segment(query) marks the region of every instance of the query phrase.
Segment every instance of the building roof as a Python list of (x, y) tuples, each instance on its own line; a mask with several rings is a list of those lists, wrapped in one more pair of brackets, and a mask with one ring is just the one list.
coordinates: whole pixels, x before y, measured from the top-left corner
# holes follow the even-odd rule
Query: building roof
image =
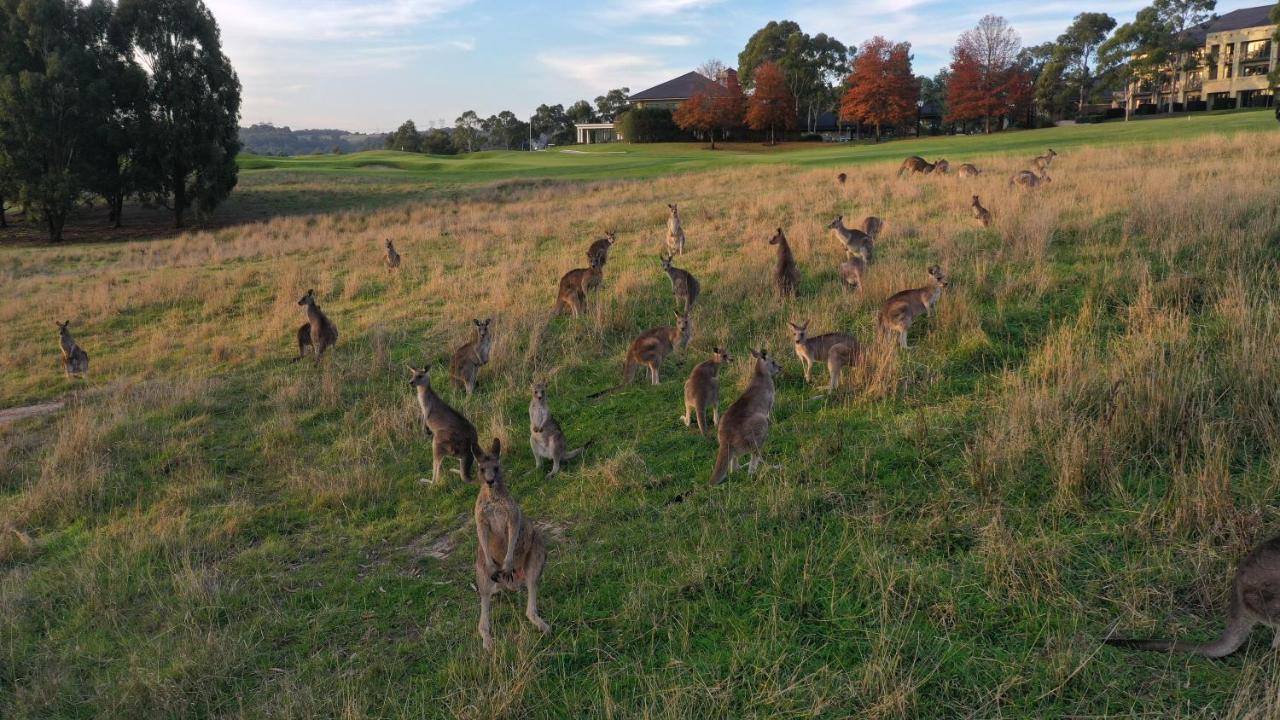
[(683, 100), (691, 97), (701, 90), (721, 87), (718, 83), (696, 72), (691, 72), (629, 96), (629, 102), (667, 100)]
[(1274, 25), (1269, 14), (1275, 6), (1273, 4), (1235, 10), (1227, 13), (1207, 23), (1206, 32), (1211, 33)]

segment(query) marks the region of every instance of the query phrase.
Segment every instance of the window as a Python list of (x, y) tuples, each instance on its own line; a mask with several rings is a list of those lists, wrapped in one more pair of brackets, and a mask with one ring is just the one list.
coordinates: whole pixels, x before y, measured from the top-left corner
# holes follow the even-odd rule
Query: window
[(1270, 61), (1271, 43), (1269, 39), (1265, 39), (1246, 42), (1242, 43), (1242, 62)]
[(1206, 59), (1207, 73), (1208, 80), (1214, 80), (1218, 79), (1220, 70), (1220, 47), (1218, 44), (1210, 45), (1209, 53)]
[(1253, 63), (1251, 64), (1242, 64), (1241, 69), (1241, 77), (1247, 77), (1266, 75), (1268, 72), (1268, 64), (1264, 63)]
[(1224, 77), (1229, 79), (1233, 77), (1234, 73), (1235, 47), (1234, 43), (1227, 43), (1224, 47)]

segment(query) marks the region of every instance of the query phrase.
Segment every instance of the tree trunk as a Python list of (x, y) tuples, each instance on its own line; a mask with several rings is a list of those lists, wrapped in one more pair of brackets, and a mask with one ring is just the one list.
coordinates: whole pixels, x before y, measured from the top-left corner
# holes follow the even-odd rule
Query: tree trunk
[(184, 214), (186, 201), (185, 182), (185, 173), (175, 168), (174, 173), (174, 203), (173, 208), (175, 219), (175, 228), (182, 228), (184, 225)]
[(775, 132), (774, 125), (770, 124), (770, 146), (776, 145)]
[(124, 198), (124, 193), (119, 193), (109, 200), (110, 210), (110, 219), (112, 223), (112, 227), (117, 229), (122, 227), (122, 214)]
[(8, 227), (6, 210), (4, 197), (0, 194), (0, 228), (6, 228)]
[(709, 133), (710, 139), (710, 149), (715, 151), (715, 130), (711, 129)]
[(63, 238), (63, 231), (65, 226), (66, 214), (66, 210), (53, 209), (46, 207), (45, 213), (50, 242), (61, 242)]
[(875, 142), (878, 143), (881, 138), (881, 124), (877, 121), (875, 124)]

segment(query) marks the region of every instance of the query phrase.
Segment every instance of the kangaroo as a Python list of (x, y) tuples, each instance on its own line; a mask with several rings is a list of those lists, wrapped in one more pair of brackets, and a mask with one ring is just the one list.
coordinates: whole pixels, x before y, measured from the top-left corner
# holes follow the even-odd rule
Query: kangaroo
[(968, 177), (977, 177), (982, 173), (975, 165), (968, 163), (964, 163), (958, 167), (958, 176), (963, 178)]
[(460, 474), (467, 482), (472, 482), (472, 467), (480, 449), (475, 428), (467, 419), (438, 396), (432, 388), (429, 375), (429, 366), (424, 364), (421, 370), (408, 365), (411, 376), (409, 385), (415, 389), (425, 428), (432, 438), (433, 469), (431, 482), (436, 483), (439, 479), (441, 467), (446, 457), (457, 457), (460, 462)]
[(923, 287), (901, 291), (896, 293), (886, 300), (878, 316), (878, 324), (881, 332), (887, 335), (897, 334), (900, 346), (906, 349), (908, 331), (915, 317), (921, 314), (928, 315), (939, 299), (943, 290), (948, 284), (945, 276), (939, 266), (935, 265), (928, 268), (929, 284)]
[(844, 366), (857, 361), (860, 352), (857, 339), (847, 334), (833, 333), (810, 337), (807, 332), (809, 321), (800, 324), (789, 322), (794, 335), (794, 349), (803, 367), (805, 381), (810, 383), (812, 366), (816, 362), (827, 361), (830, 375), (829, 390), (834, 391), (838, 384), (840, 373)]
[(1256, 624), (1270, 626), (1275, 632), (1271, 648), (1280, 650), (1280, 536), (1259, 544), (1240, 563), (1233, 581), (1231, 597), (1225, 630), (1217, 640), (1202, 645), (1180, 641), (1109, 638), (1104, 641), (1108, 644), (1150, 651), (1187, 653), (1212, 658), (1220, 658), (1234, 653), (1245, 641)]
[(601, 285), (603, 274), (603, 266), (607, 255), (607, 251), (603, 254), (597, 254), (590, 259), (590, 267), (571, 270), (560, 279), (555, 312), (567, 308), (574, 317), (579, 317), (586, 309), (587, 294)]
[(980, 200), (978, 195), (973, 195), (972, 200), (971, 207), (974, 218), (984, 227), (989, 227), (992, 221), (992, 215), (990, 211), (981, 205)]
[(567, 450), (568, 445), (567, 440), (559, 424), (551, 414), (546, 397), (546, 387), (544, 383), (535, 383), (531, 389), (532, 398), (529, 407), (530, 433), (530, 444), (536, 467), (540, 469), (541, 463), (544, 458), (552, 461), (552, 469), (545, 477), (549, 479), (558, 473), (562, 462), (574, 459), (585, 450), (585, 446), (572, 450)]
[(797, 294), (800, 279), (794, 256), (781, 227), (777, 229), (775, 234), (768, 244), (777, 246), (777, 263), (773, 275), (776, 288), (781, 296), (794, 298)]
[(847, 178), (847, 174), (841, 171), (836, 177), (838, 184), (842, 185), (846, 184)]
[(707, 411), (709, 407), (712, 414), (711, 425), (719, 425), (719, 370), (724, 363), (733, 361), (730, 352), (718, 347), (713, 349), (711, 358), (695, 366), (684, 386), (684, 412), (681, 419), (686, 427), (691, 426), (691, 414), (696, 420), (699, 433), (705, 436), (707, 424)]
[(489, 328), (492, 319), (479, 320), (473, 319), (475, 330), (472, 340), (455, 350), (451, 358), (449, 371), (451, 380), (464, 389), (468, 398), (472, 393), (476, 385), (476, 377), (480, 368), (488, 363), (492, 344), (492, 338)]
[(1024, 170), (1016, 173), (1010, 178), (1009, 182), (1010, 188), (1016, 185), (1023, 189), (1035, 188), (1042, 184), (1051, 183), (1051, 179), (1042, 169), (1038, 175), (1028, 170)]
[(314, 351), (317, 365), (325, 350), (336, 345), (338, 334), (336, 327), (322, 311), (316, 302), (314, 290), (310, 288), (297, 304), (306, 307), (307, 322), (300, 326), (297, 332), (297, 340), (299, 348), (299, 355), (292, 362), (300, 361), (309, 345)]
[(69, 320), (59, 323), (55, 321), (60, 333), (59, 342), (63, 360), (64, 370), (67, 376), (79, 375), (83, 376), (87, 374), (89, 359), (88, 355), (78, 344), (71, 335), (69, 331)]
[(595, 259), (599, 258), (599, 267), (603, 268), (607, 261), (609, 251), (616, 240), (615, 235), (613, 231), (606, 231), (605, 237), (594, 241), (590, 246), (587, 252), (588, 261), (594, 263)]
[(949, 170), (949, 162), (944, 159), (939, 159), (934, 164), (934, 168), (933, 172), (939, 174), (947, 174)]
[(1046, 154), (1037, 157), (1033, 159), (1032, 164), (1042, 174), (1046, 171), (1051, 164), (1053, 160), (1058, 154), (1051, 147)]
[(781, 371), (781, 364), (769, 357), (766, 350), (750, 351), (756, 362), (752, 377), (742, 395), (730, 405), (722, 419), (717, 425), (719, 448), (709, 485), (719, 485), (736, 467), (736, 460), (741, 455), (750, 454), (748, 473), (753, 475), (762, 459), (761, 452), (768, 435), (771, 411), (774, 403), (775, 391), (773, 376)]
[(479, 450), (478, 461), (483, 481), (474, 506), (474, 516), (478, 538), (475, 563), (476, 587), (480, 596), (481, 609), (478, 627), (485, 650), (492, 651), (490, 608), (492, 596), (503, 589), (517, 591), (522, 583), (527, 592), (526, 617), (540, 632), (547, 633), (551, 627), (538, 615), (537, 602), (538, 583), (545, 566), (547, 552), (545, 542), (536, 525), (528, 520), (512, 497), (505, 483), (500, 461), (501, 443), (495, 438), (488, 453)]
[(659, 384), (659, 367), (665, 358), (675, 350), (683, 350), (687, 345), (692, 335), (692, 326), (688, 314), (675, 311), (676, 325), (649, 329), (640, 334), (629, 347), (624, 364), (624, 384), (632, 384), (639, 365), (646, 365), (649, 370), (651, 384)]
[(859, 290), (862, 285), (862, 279), (867, 269), (867, 260), (861, 253), (847, 252), (845, 261), (840, 264), (838, 272), (844, 287), (847, 291)]
[(667, 253), (672, 256), (679, 255), (683, 255), (685, 243), (685, 237), (680, 218), (678, 214), (678, 207), (674, 204), (668, 204), (670, 215), (668, 222), (666, 240)]
[(395, 249), (391, 239), (385, 240), (386, 254), (385, 261), (389, 271), (393, 271), (399, 268), (401, 262), (401, 258), (399, 254)]
[(673, 257), (665, 255), (661, 257), (661, 267), (669, 276), (674, 294), (677, 301), (682, 303), (686, 313), (692, 307), (700, 292), (700, 285), (696, 278), (687, 271), (673, 266)]
[(928, 174), (934, 171), (935, 165), (918, 156), (912, 156), (903, 161), (898, 172), (899, 177), (908, 172), (911, 174), (919, 173)]
[[(843, 222), (843, 215), (838, 215), (827, 227), (844, 246), (848, 253), (861, 255), (868, 259), (872, 256), (874, 240), (871, 233), (861, 229), (846, 227)], [(869, 216), (864, 223), (864, 227), (874, 226), (877, 234), (882, 224), (875, 216)]]
[(862, 232), (866, 235), (873, 241), (877, 240), (883, 228), (884, 224), (883, 220), (876, 216), (868, 216), (864, 218), (861, 228)]

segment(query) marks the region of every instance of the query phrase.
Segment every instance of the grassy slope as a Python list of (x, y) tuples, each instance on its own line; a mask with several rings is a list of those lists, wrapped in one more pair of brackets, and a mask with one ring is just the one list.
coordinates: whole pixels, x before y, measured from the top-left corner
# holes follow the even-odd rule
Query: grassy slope
[[(65, 415), (0, 432), (0, 714), (16, 717), (367, 716), (881, 716), (1246, 715), (1278, 686), (1262, 637), (1233, 659), (1216, 663), (1100, 650), (1095, 640), (1118, 616), (1126, 627), (1207, 637), (1218, 630), (1227, 574), (1242, 542), (1276, 524), (1276, 443), (1245, 398), (1274, 394), (1234, 373), (1232, 324), (1244, 318), (1262, 379), (1275, 383), (1276, 286), (1260, 268), (1275, 264), (1277, 182), (1242, 180), (1239, 165), (1280, 153), (1272, 140), (1210, 144), (1222, 161), (1189, 180), (1199, 193), (1179, 198), (1174, 173), (1150, 173), (1169, 149), (1065, 154), (1052, 191), (1029, 203), (1003, 196), (998, 174), (978, 184), (1002, 223), (990, 233), (973, 230), (963, 212), (967, 189), (951, 180), (895, 183), (892, 165), (867, 165), (868, 185), (836, 196), (827, 173), (749, 167), (710, 175), (584, 187), (567, 203), (562, 189), (485, 191), (379, 213), (290, 220), (149, 244), (4, 250), (0, 406), (62, 395), (79, 387), (56, 374), (50, 314), (73, 316), (94, 364), (92, 385)], [(788, 468), (663, 505), (706, 477), (714, 447), (675, 424), (682, 372), (669, 364), (660, 388), (635, 387), (592, 403), (585, 392), (613, 383), (621, 349), (638, 328), (665, 320), (669, 291), (654, 265), (663, 197), (684, 202), (695, 267), (705, 286), (698, 347), (718, 342), (786, 347), (781, 322), (800, 312), (867, 337), (876, 303), (939, 257), (956, 279), (934, 321), (924, 321), (885, 395), (857, 393), (815, 402), (788, 355), (768, 456)], [(509, 596), (495, 604), (496, 656), (479, 651), (470, 578), (472, 489), (454, 480), (429, 489), (416, 482), (430, 466), (400, 369), (425, 355), (439, 362), (471, 313), (496, 315), (500, 343), (477, 398), (463, 406), (484, 432), (507, 437), (512, 485), (529, 515), (552, 524), (553, 541), (542, 606), (555, 634), (536, 637)], [(1014, 448), (1021, 399), (1059, 375), (1060, 359), (1093, 347), (1103, 354), (1080, 365), (1088, 386), (1057, 409), (1071, 431), (1097, 424), (1114, 377), (1149, 382), (1160, 358), (1199, 353), (1167, 375), (1206, 390), (1164, 414), (1147, 395), (1133, 394), (1116, 427), (1124, 478), (1087, 465), (1088, 483), (1073, 491), (1072, 446), (1046, 430), (1024, 457), (984, 443), (996, 431)], [(1232, 508), (1189, 528), (1165, 520), (1184, 499), (1162, 443), (1167, 417), (1203, 417), (1224, 437)], [(585, 322), (540, 324), (550, 279), (531, 269), (572, 267), (588, 237), (604, 225), (621, 231), (599, 313)], [(523, 442), (525, 385), (531, 374), (553, 375), (553, 406), (571, 438), (596, 440), (586, 460), (549, 483), (535, 474)], [(867, 207), (891, 221), (866, 298), (844, 299), (834, 285), (826, 216)], [(345, 340), (323, 370), (284, 365), (299, 289), (315, 284)], [(807, 276), (802, 304), (778, 309), (759, 286), (770, 256), (760, 241), (777, 222), (786, 222)], [(404, 274), (388, 279), (371, 256), (387, 235), (407, 254)], [(1175, 167), (1191, 168), (1202, 155), (1185, 145), (1172, 154)], [(1233, 417), (1260, 420), (1256, 436), (1229, 425)], [(1244, 302), (1236, 286), (1241, 278), (1264, 284)], [(740, 367), (724, 379), (727, 398), (740, 387)], [(444, 560), (426, 551), (458, 541)], [(1192, 460), (1211, 456), (1190, 439)], [(1008, 461), (1010, 476), (983, 467)]]

